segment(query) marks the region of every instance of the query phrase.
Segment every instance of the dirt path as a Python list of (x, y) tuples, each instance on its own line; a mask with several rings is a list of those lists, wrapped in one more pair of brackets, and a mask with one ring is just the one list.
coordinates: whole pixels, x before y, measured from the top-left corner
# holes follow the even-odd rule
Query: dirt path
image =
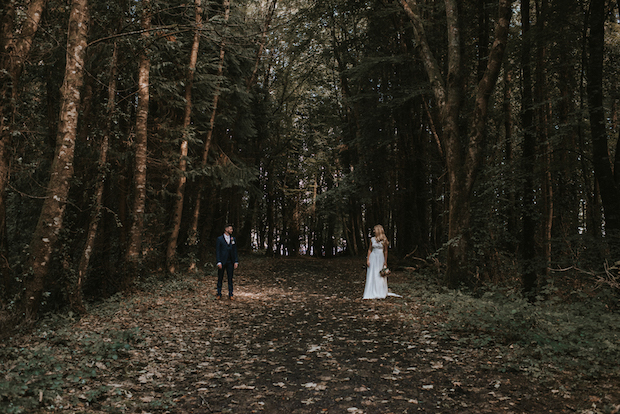
[[(134, 294), (108, 315), (89, 316), (76, 323), (77, 332), (97, 332), (109, 343), (117, 341), (114, 332), (133, 332), (131, 350), (118, 349), (119, 359), (92, 361), (96, 375), (58, 398), (57, 406), (71, 412), (208, 413), (414, 413), (517, 413), (570, 412), (571, 399), (559, 392), (536, 385), (519, 372), (501, 373), (496, 369), (501, 360), (494, 350), (477, 351), (456, 347), (456, 340), (438, 338), (431, 318), (416, 314), (415, 298), (409, 297), (370, 301), (361, 300), (365, 274), (360, 259), (315, 260), (311, 259), (262, 260), (246, 259), (236, 274), (236, 301), (214, 300), (215, 278), (199, 279), (192, 288), (159, 295)], [(398, 280), (413, 276), (396, 273), (389, 282), (398, 294)]]
[[(524, 412), (560, 412), (551, 391), (538, 389), (520, 374), (500, 374), (491, 370), (481, 371), (481, 367), (492, 367), (497, 361), (452, 347), (449, 343), (434, 336), (428, 321), (403, 317), (402, 311), (415, 306), (415, 298), (391, 298), (380, 301), (364, 301), (360, 299), (363, 290), (364, 272), (359, 259), (330, 261), (306, 259), (271, 261), (256, 260), (245, 263), (236, 274), (236, 301), (215, 301), (213, 295), (214, 280), (207, 280), (197, 285), (194, 296), (163, 298), (137, 306), (127, 324), (140, 327), (143, 342), (137, 344), (129, 360), (133, 370), (133, 377), (120, 382), (118, 389), (128, 390), (134, 399), (153, 404), (167, 391), (178, 405), (171, 412), (210, 413), (214, 412), (321, 413), (380, 413), (435, 412), (439, 413)], [(548, 396), (548, 401), (537, 401), (541, 393)], [(390, 282), (397, 288), (398, 274)], [(116, 314), (115, 319), (123, 321), (124, 316)]]

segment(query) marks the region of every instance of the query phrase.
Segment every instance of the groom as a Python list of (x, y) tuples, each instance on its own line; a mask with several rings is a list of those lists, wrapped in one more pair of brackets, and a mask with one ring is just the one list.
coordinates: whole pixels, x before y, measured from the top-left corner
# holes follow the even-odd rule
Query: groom
[(216, 239), (216, 255), (218, 271), (217, 293), (215, 298), (220, 299), (222, 298), (222, 290), (224, 271), (226, 271), (228, 279), (228, 285), (229, 299), (233, 301), (233, 272), (238, 266), (238, 260), (236, 240), (232, 235), (233, 231), (233, 225), (227, 224), (224, 229), (224, 233)]

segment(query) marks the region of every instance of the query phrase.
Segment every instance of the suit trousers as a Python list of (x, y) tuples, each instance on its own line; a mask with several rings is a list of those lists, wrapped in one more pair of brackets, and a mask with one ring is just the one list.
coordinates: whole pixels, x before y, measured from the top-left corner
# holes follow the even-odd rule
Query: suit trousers
[(227, 275), (227, 279), (228, 287), (229, 297), (233, 297), (233, 278), (234, 264), (230, 261), (222, 264), (222, 268), (218, 270), (217, 294), (217, 295), (221, 295), (222, 292), (224, 271), (226, 271)]

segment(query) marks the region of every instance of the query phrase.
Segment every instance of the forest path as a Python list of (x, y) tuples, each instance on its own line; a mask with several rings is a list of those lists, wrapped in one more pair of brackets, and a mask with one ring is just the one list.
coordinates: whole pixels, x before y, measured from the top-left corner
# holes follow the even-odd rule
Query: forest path
[[(135, 345), (121, 370), (125, 374), (109, 381), (132, 400), (149, 404), (142, 412), (165, 412), (166, 408), (160, 405), (167, 398), (175, 402), (168, 410), (175, 413), (263, 412), (268, 413), (480, 413), (562, 412), (548, 404), (562, 401), (546, 390), (540, 390), (520, 373), (501, 373), (491, 368), (501, 362), (486, 352), (456, 348), (453, 340), (444, 341), (435, 336), (432, 320), (415, 316), (415, 297), (362, 300), (365, 275), (363, 258), (324, 260), (304, 258), (268, 260), (255, 258), (244, 261), (236, 273), (235, 301), (214, 299), (215, 276), (210, 275), (197, 282), (193, 292), (181, 291), (157, 298), (134, 296), (128, 308), (116, 312), (112, 319), (126, 329), (139, 328), (141, 340)], [(396, 272), (389, 283), (398, 290), (398, 279), (412, 276)], [(549, 401), (538, 401), (541, 393), (548, 395)], [(132, 405), (127, 399), (116, 403)]]
[(95, 306), (89, 314), (61, 329), (42, 329), (25, 337), (13, 338), (14, 346), (6, 351), (17, 361), (4, 372), (15, 372), (25, 354), (52, 361), (56, 368), (34, 371), (37, 381), (28, 380), (32, 402), (39, 399), (42, 412), (101, 413), (296, 413), (510, 413), (577, 412), (568, 405), (593, 404), (568, 393), (543, 386), (519, 371), (500, 372), (505, 360), (498, 348), (469, 348), (454, 338), (446, 338), (431, 312), (409, 293), (406, 282), (417, 275), (411, 272), (394, 272), (389, 279), (390, 288), (404, 297), (381, 300), (361, 300), (365, 279), (364, 258), (314, 259), (272, 259), (245, 257), (235, 276), (235, 301), (214, 299), (216, 278), (213, 274), (162, 283), (124, 297), (116, 297)]

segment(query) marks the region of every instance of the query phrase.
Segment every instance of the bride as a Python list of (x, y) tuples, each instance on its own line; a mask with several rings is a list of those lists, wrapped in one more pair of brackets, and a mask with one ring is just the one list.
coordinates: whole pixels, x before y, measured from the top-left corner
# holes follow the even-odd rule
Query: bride
[(380, 271), (387, 266), (388, 250), (389, 243), (385, 234), (384, 229), (381, 225), (376, 225), (373, 230), (374, 235), (369, 246), (367, 257), (367, 269), (366, 282), (363, 299), (381, 299), (390, 296), (400, 296), (389, 292), (388, 293), (387, 277), (380, 276)]

